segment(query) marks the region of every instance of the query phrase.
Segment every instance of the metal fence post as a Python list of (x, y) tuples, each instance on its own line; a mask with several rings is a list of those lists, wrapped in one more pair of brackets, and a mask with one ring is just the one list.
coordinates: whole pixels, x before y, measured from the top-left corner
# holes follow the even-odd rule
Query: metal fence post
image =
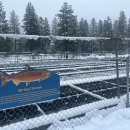
[(118, 62), (118, 51), (117, 46), (118, 48), (117, 43), (117, 39), (115, 37), (115, 49), (116, 63), (116, 67), (117, 81), (117, 95), (119, 99), (120, 97), (120, 92), (119, 79), (119, 75)]
[(126, 108), (130, 107), (129, 106), (129, 55), (126, 60), (126, 74), (127, 80), (126, 78), (127, 82), (127, 86), (126, 84), (127, 89), (126, 98)]

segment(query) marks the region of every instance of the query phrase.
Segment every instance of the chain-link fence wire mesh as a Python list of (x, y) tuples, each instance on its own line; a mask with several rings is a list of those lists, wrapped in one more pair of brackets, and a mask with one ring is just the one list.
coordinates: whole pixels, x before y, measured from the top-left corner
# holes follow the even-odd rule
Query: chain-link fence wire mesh
[[(15, 55), (7, 54), (1, 54), (1, 59), (0, 70), (6, 72), (10, 74), (19, 72), (24, 69), (26, 64), (29, 64), (31, 67), (50, 70), (60, 75), (60, 97), (56, 99), (40, 103), (32, 104), (20, 107), (0, 111), (0, 129), (3, 130), (47, 130), (62, 129), (68, 127), (72, 127), (83, 124), (88, 120), (97, 115), (103, 113), (103, 117), (112, 111), (125, 106), (126, 98), (126, 58), (129, 53), (129, 42), (116, 41), (123, 46), (119, 48), (118, 44), (118, 58), (119, 59), (115, 58), (115, 41), (105, 40), (100, 41), (90, 41), (91, 47), (90, 46), (91, 52), (87, 53), (77, 53), (74, 57), (72, 53), (68, 53), (68, 59), (64, 58), (66, 54), (48, 54), (44, 55), (34, 54), (13, 54)], [(116, 60), (118, 60), (118, 78), (117, 80), (117, 68)], [(119, 79), (119, 83), (117, 86), (117, 81)], [(120, 99), (117, 98), (120, 97)]]

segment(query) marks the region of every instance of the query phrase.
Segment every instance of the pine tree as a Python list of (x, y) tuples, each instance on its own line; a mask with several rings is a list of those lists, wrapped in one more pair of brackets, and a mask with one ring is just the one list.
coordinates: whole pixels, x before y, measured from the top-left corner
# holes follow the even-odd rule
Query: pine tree
[[(71, 34), (69, 35), (75, 37), (78, 36), (78, 23), (77, 16), (75, 16), (73, 15), (71, 19), (71, 27), (70, 25), (71, 29)], [(74, 57), (74, 56), (79, 49), (80, 42), (79, 44), (78, 40), (75, 41), (68, 41), (68, 48), (71, 53), (73, 53), (73, 59)]]
[[(128, 21), (127, 32), (127, 37), (130, 37), (130, 17)], [(128, 55), (130, 52), (130, 41), (127, 41), (127, 45)]]
[[(14, 9), (10, 14), (9, 28), (9, 32), (12, 34), (20, 34), (20, 25), (18, 17), (15, 13)], [(14, 49), (15, 53), (17, 48), (16, 47), (16, 42), (20, 42), (18, 41), (20, 40), (12, 39), (12, 41), (14, 44)], [(18, 43), (18, 45), (19, 45), (19, 44)]]
[(125, 14), (122, 10), (120, 13), (120, 14), (118, 22), (118, 28), (119, 36), (121, 37), (125, 37), (127, 33), (127, 22)]
[[(50, 36), (50, 27), (48, 19), (45, 17), (44, 22), (44, 36)], [(45, 54), (49, 52), (50, 52), (50, 40), (48, 39), (44, 39), (43, 43), (44, 41), (44, 47), (43, 51)]]
[(86, 19), (84, 21), (84, 26), (85, 30), (84, 28), (85, 32), (84, 30), (85, 36), (88, 36), (88, 23)]
[(127, 32), (127, 37), (130, 37), (130, 17), (128, 21)]
[[(95, 19), (94, 17), (91, 21), (90, 30), (89, 29), (90, 33), (90, 36), (93, 37), (97, 36), (97, 24)], [(93, 54), (94, 50), (98, 50), (97, 49), (96, 45), (97, 47), (96, 42), (92, 41), (90, 41), (92, 50), (91, 51)]]
[(103, 31), (103, 36), (106, 37), (112, 37), (113, 35), (112, 26), (112, 22), (110, 18), (111, 17), (107, 17), (107, 20), (104, 20)]
[[(86, 19), (85, 21), (82, 17), (79, 23), (79, 36), (83, 37), (87, 37), (88, 35), (88, 23)], [(85, 41), (81, 41), (81, 46), (80, 46), (82, 54), (84, 52), (88, 52), (90, 50), (91, 46), (89, 42)]]
[[(52, 21), (52, 25), (51, 29), (52, 27), (52, 32), (51, 32), (53, 36), (57, 36), (58, 34), (58, 21), (56, 17), (54, 17)], [(53, 40), (52, 45), (52, 52), (56, 52), (56, 46), (58, 41), (54, 39), (51, 40)]]
[[(58, 24), (59, 29), (58, 30), (58, 35), (61, 36), (76, 36), (77, 34), (77, 25), (78, 27), (77, 17), (73, 15), (73, 12), (72, 7), (73, 6), (69, 5), (65, 2), (61, 8), (59, 13), (57, 14), (59, 23)], [(66, 59), (67, 57), (68, 59), (68, 55), (67, 53), (70, 51), (74, 51), (70, 49), (72, 49), (72, 45), (73, 47), (76, 43), (75, 44), (71, 44), (70, 41), (66, 40), (63, 41), (60, 41), (58, 45), (57, 43), (57, 48), (59, 49), (60, 47), (60, 51), (65, 52), (66, 52)]]
[(97, 29), (97, 36), (99, 37), (103, 37), (103, 24), (102, 20), (99, 20), (98, 26)]
[[(26, 35), (39, 35), (39, 28), (38, 21), (38, 17), (32, 4), (30, 3), (32, 2), (28, 3), (27, 8), (26, 6), (26, 10), (23, 21), (23, 27)], [(39, 48), (38, 42), (34, 40), (27, 40), (26, 44), (27, 50), (28, 50), (32, 51), (30, 52), (37, 51), (35, 50)]]
[(79, 36), (80, 36), (84, 37), (85, 36), (84, 23), (84, 19), (82, 17), (79, 23)]
[(72, 7), (65, 2), (62, 7), (60, 11), (61, 12), (57, 14), (59, 22), (58, 26), (59, 28), (59, 35), (62, 36), (71, 36), (72, 34), (72, 30), (73, 32), (72, 27), (72, 22), (71, 21), (73, 17), (73, 12)]
[(119, 37), (118, 26), (118, 20), (116, 20), (114, 21), (113, 30), (113, 37)]
[(78, 24), (77, 15), (75, 16), (74, 14), (71, 19), (71, 22), (70, 31), (72, 31), (70, 35), (71, 36), (78, 36)]
[(9, 30), (8, 26), (8, 23), (6, 19), (6, 12), (2, 9), (4, 9), (2, 5), (2, 2), (0, 2), (0, 33), (8, 33), (8, 28)]
[[(5, 34), (3, 33), (7, 34), (9, 32), (8, 21), (6, 19), (6, 13), (3, 8), (2, 3), (1, 1), (0, 4), (0, 33), (1, 33)], [(9, 38), (3, 39), (5, 38), (0, 37), (0, 51), (3, 52), (7, 52), (11, 51), (11, 40)]]
[[(39, 30), (39, 34), (40, 36), (44, 36), (45, 33), (44, 28), (44, 24), (45, 22), (43, 18), (41, 17), (39, 17), (38, 20)], [(44, 48), (44, 39), (43, 38), (39, 38), (38, 41), (39, 45), (40, 44), (39, 48), (39, 52), (42, 52)]]
[(44, 28), (45, 21), (44, 20), (42, 17), (39, 17), (38, 21), (39, 29), (39, 35), (44, 36), (45, 33)]
[[(118, 21), (118, 29), (119, 37), (125, 37), (127, 34), (127, 22), (125, 14), (122, 10), (120, 13), (120, 15)], [(120, 41), (118, 44), (120, 52), (121, 51), (124, 51), (124, 47), (125, 48), (126, 48), (126, 44), (125, 43)], [(123, 50), (122, 50), (122, 49), (123, 49)]]
[(20, 34), (20, 25), (18, 16), (16, 15), (14, 9), (10, 14), (10, 19), (9, 23), (10, 33), (13, 34)]
[(54, 17), (52, 23), (52, 34), (53, 36), (57, 36), (58, 32), (58, 21), (56, 17)]
[(91, 21), (90, 30), (90, 34), (93, 38), (94, 37), (97, 35), (97, 24), (95, 19), (94, 17)]
[[(103, 31), (103, 36), (106, 37), (110, 38), (113, 37), (113, 31), (112, 26), (112, 22), (110, 17), (107, 17), (107, 20), (104, 20)], [(110, 40), (106, 40), (105, 42), (104, 40), (104, 51), (113, 51), (114, 47), (111, 41)]]
[[(97, 36), (99, 37), (103, 37), (103, 24), (102, 20), (99, 20), (99, 22), (97, 26)], [(103, 46), (104, 44), (102, 40), (99, 40), (97, 44), (98, 44), (98, 51), (101, 53), (103, 49)]]
[[(38, 22), (39, 20), (38, 24), (39, 22), (39, 35), (44, 36), (50, 36), (50, 27), (48, 19), (47, 20), (46, 16), (44, 20), (42, 17), (39, 17)], [(46, 54), (46, 53), (50, 52), (50, 47), (51, 49), (50, 44), (50, 40), (48, 39), (39, 38), (38, 40), (40, 44), (40, 46), (39, 51), (40, 51)]]
[(86, 19), (85, 21), (82, 17), (79, 23), (79, 36), (86, 37), (84, 36), (88, 36), (88, 24)]

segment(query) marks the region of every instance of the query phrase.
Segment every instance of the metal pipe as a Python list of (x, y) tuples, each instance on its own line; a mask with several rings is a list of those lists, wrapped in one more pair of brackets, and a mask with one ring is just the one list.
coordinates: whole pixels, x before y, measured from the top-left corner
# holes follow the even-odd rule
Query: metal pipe
[(119, 79), (119, 74), (118, 61), (118, 51), (117, 46), (118, 48), (117, 41), (118, 39), (115, 38), (115, 49), (116, 63), (116, 68), (117, 82), (117, 95), (119, 99), (120, 97), (120, 92)]
[(126, 71), (127, 83), (126, 87), (127, 87), (126, 100), (126, 108), (130, 107), (129, 106), (129, 55), (126, 60)]

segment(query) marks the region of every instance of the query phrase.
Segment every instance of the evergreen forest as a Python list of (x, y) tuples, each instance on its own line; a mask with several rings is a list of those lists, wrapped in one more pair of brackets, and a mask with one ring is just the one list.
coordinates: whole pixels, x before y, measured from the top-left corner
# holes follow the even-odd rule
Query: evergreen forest
[[(5, 10), (3, 6), (1, 1), (0, 3), (0, 33), (3, 34), (18, 34), (46, 36), (58, 36), (81, 37), (111, 37), (109, 38), (118, 37), (130, 37), (130, 18), (126, 19), (125, 12), (121, 11), (119, 13), (118, 19), (112, 20), (108, 15), (105, 20), (101, 20), (97, 21), (94, 17), (89, 23), (86, 18), (85, 20), (84, 18), (78, 19), (78, 17), (74, 12), (74, 10), (72, 6), (65, 2), (61, 7), (57, 13), (54, 17), (52, 21), (48, 21), (47, 16), (43, 17), (37, 15), (34, 7), (30, 1), (25, 8), (24, 16), (20, 22), (19, 17), (15, 11), (10, 12), (10, 17), (7, 21), (6, 16), (6, 8)], [(85, 41), (78, 40), (74, 41), (64, 40), (57, 40), (53, 39), (53, 40), (39, 38), (38, 40), (29, 40), (22, 38), (17, 40), (17, 39), (6, 38), (6, 39), (0, 37), (0, 52), (23, 53), (21, 52), (40, 53), (46, 54), (51, 53), (65, 53), (67, 52), (75, 54), (76, 53), (82, 53), (107, 52), (112, 52), (114, 49), (114, 45), (113, 41), (109, 40)], [(123, 48), (128, 48), (130, 44), (126, 44), (123, 42), (119, 42), (118, 47), (119, 51)], [(48, 23), (51, 22), (51, 24)]]

